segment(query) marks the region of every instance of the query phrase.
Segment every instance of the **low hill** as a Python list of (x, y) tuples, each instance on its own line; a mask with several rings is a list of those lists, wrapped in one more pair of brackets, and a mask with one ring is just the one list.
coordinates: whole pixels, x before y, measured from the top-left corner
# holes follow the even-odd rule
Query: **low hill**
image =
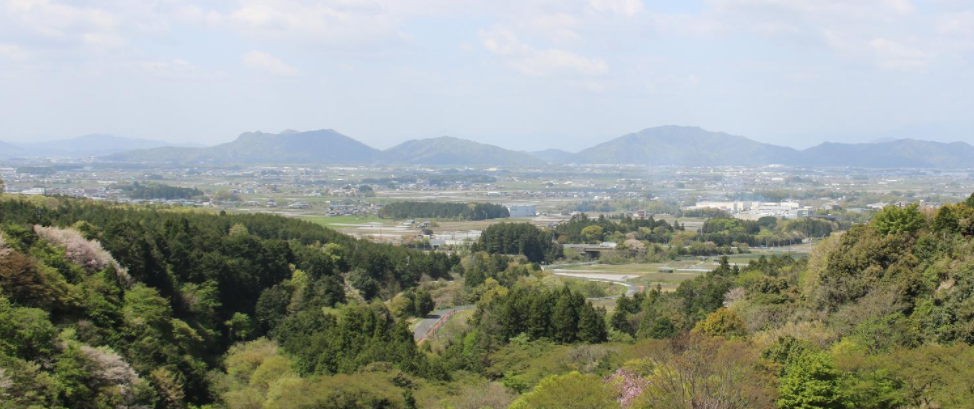
[(742, 137), (720, 132), (710, 132), (698, 127), (670, 126), (664, 126), (647, 129), (620, 137), (584, 150), (574, 156), (573, 161), (577, 163), (620, 164), (633, 164), (659, 166), (684, 165), (688, 166), (705, 165), (754, 165), (793, 162), (799, 153), (794, 149), (761, 143)]
[(974, 167), (974, 146), (961, 142), (947, 143), (909, 139), (885, 140), (880, 142), (853, 144), (828, 142), (800, 151), (791, 148), (762, 143), (743, 137), (720, 132), (712, 132), (696, 127), (664, 126), (649, 129), (617, 138), (580, 152), (562, 162), (602, 164), (636, 164), (654, 166), (758, 165), (777, 164), (800, 166), (854, 167), (888, 168), (893, 167), (938, 168), (953, 168)]
[(19, 156), (23, 154), (23, 150), (17, 146), (4, 142), (0, 141), (0, 158), (7, 158)]
[(953, 168), (974, 167), (974, 147), (966, 143), (960, 142), (947, 143), (909, 139), (901, 139), (886, 142), (854, 144), (836, 143), (824, 143), (801, 152), (800, 160), (797, 164), (812, 166), (855, 166), (884, 168), (901, 167), (923, 168), (928, 167)]
[(19, 144), (28, 156), (39, 157), (57, 156), (70, 157), (103, 156), (138, 149), (147, 149), (170, 146), (167, 142), (152, 140), (122, 137), (103, 134), (92, 134), (69, 139)]
[(109, 160), (121, 162), (166, 163), (209, 163), (216, 164), (239, 163), (245, 164), (264, 163), (323, 164), (339, 163), (346, 164), (371, 163), (379, 157), (379, 151), (331, 129), (304, 132), (286, 131), (279, 134), (252, 132), (242, 134), (234, 141), (216, 146), (203, 148), (185, 148), (169, 147), (132, 151), (105, 157)]
[(383, 152), (384, 159), (390, 163), (405, 164), (436, 165), (521, 167), (526, 166), (544, 166), (544, 162), (530, 154), (508, 150), (495, 146), (457, 138), (444, 136), (442, 137), (407, 141)]

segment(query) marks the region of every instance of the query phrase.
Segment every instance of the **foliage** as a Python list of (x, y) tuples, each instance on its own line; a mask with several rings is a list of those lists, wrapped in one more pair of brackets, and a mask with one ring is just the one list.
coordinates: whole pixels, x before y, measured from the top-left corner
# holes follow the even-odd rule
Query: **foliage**
[(606, 342), (608, 335), (604, 310), (595, 307), (580, 294), (572, 291), (566, 286), (559, 290), (552, 290), (532, 288), (516, 288), (508, 293), (492, 299), (482, 299), (471, 324), (482, 329), (481, 334), (497, 337), (498, 342), (503, 343), (522, 334), (527, 335), (528, 339), (546, 339), (567, 344), (578, 342), (591, 343)]
[(563, 256), (561, 246), (551, 240), (551, 234), (540, 229), (529, 223), (499, 223), (487, 227), (482, 233), (479, 240), (474, 246), (474, 251), (482, 250), (492, 254), (522, 255), (532, 262), (540, 262), (544, 261), (551, 262)]
[(926, 219), (924, 215), (919, 212), (917, 203), (904, 207), (892, 205), (884, 207), (882, 211), (875, 215), (872, 222), (878, 232), (884, 235), (895, 234), (913, 233), (926, 226)]
[[(308, 340), (294, 333), (292, 323), (305, 315), (323, 317), (322, 309), (346, 302), (343, 276), (358, 270), (376, 286), (372, 296), (388, 296), (415, 287), (423, 276), (446, 277), (460, 259), (356, 240), (310, 223), (269, 215), (234, 215), (186, 212), (109, 205), (56, 197), (44, 202), (21, 200), (0, 200), (0, 319), (4, 320), (0, 357), (13, 391), (32, 383), (42, 384), (22, 402), (48, 407), (97, 407), (150, 401), (150, 406), (179, 407), (210, 404), (217, 395), (210, 371), (219, 367), (222, 355), (232, 343), (267, 335), (278, 336), (294, 351), (311, 355), (297, 344)], [(387, 314), (364, 307), (348, 307), (347, 319), (335, 319), (333, 342), (322, 347), (354, 342), (356, 350), (319, 365), (322, 372), (352, 371), (376, 360), (388, 360), (413, 373), (432, 374), (408, 331)], [(130, 386), (121, 387), (117, 380), (101, 381), (99, 373), (127, 374)], [(367, 339), (339, 339), (337, 335), (361, 331), (363, 327), (375, 329)], [(431, 308), (431, 298), (420, 295), (418, 312)], [(130, 395), (140, 388), (156, 392), (148, 395)], [(318, 369), (317, 358), (309, 368)], [(62, 333), (59, 341), (53, 327)]]
[(649, 341), (637, 347), (645, 352), (640, 354), (641, 365), (647, 368), (647, 385), (641, 395), (634, 400), (633, 408), (681, 408), (690, 409), (703, 407), (721, 409), (746, 408), (772, 408), (773, 393), (769, 388), (769, 374), (760, 366), (757, 351), (740, 341), (727, 341), (717, 338), (690, 336), (664, 341)]
[(781, 380), (780, 396), (777, 402), (779, 408), (788, 409), (822, 408), (833, 409), (846, 408), (846, 403), (842, 395), (840, 384), (842, 375), (840, 371), (836, 369), (829, 356), (824, 353), (802, 353), (787, 366), (784, 375)]
[(578, 372), (573, 372), (563, 375), (550, 377), (543, 380), (530, 392), (524, 395), (513, 403), (510, 407), (516, 409), (573, 408), (596, 409), (611, 409), (618, 408), (618, 404), (613, 398), (611, 390), (605, 385), (599, 377), (591, 375), (584, 375)]
[(181, 199), (190, 199), (196, 197), (203, 196), (203, 192), (195, 188), (185, 188), (156, 183), (151, 183), (143, 184), (138, 182), (134, 182), (130, 185), (119, 186), (131, 199), (143, 199), (147, 200), (156, 199), (170, 200)]
[[(672, 293), (657, 287), (631, 297), (620, 297), (611, 316), (585, 299), (584, 289), (548, 277), (530, 258), (558, 255), (550, 233), (525, 225), (499, 225), (483, 243), (449, 256), (356, 240), (308, 223), (266, 215), (230, 215), (108, 205), (58, 198), (0, 201), (0, 406), (14, 408), (188, 408), (505, 407), (518, 397), (515, 407), (746, 408), (965, 408), (974, 398), (974, 308), (974, 208), (963, 202), (923, 214), (919, 209), (889, 209), (880, 220), (831, 235), (808, 256), (763, 256), (739, 266), (722, 257), (714, 270), (683, 282)], [(831, 233), (837, 225), (816, 220), (744, 222), (713, 217), (701, 235), (643, 220), (578, 218), (556, 235), (560, 238), (602, 229), (600, 240), (621, 240), (620, 252), (658, 252), (649, 240), (673, 240), (673, 255), (700, 248), (699, 237)], [(405, 321), (440, 306), (476, 303), (476, 309), (451, 320), (434, 345), (416, 345)]]
[(734, 310), (726, 308), (721, 308), (710, 314), (703, 320), (698, 322), (693, 331), (711, 336), (732, 337), (740, 337), (746, 335), (745, 323)]
[(488, 203), (445, 203), (431, 202), (399, 201), (384, 205), (378, 215), (383, 218), (399, 219), (434, 218), (465, 220), (484, 220), (502, 218), (506, 218), (510, 216), (508, 209), (503, 205)]

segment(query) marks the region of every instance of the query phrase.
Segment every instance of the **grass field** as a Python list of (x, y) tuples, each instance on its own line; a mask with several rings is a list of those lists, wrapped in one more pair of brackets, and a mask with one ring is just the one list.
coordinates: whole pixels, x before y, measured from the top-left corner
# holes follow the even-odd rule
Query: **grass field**
[(341, 227), (342, 225), (355, 224), (382, 223), (388, 222), (380, 219), (377, 216), (372, 215), (368, 216), (299, 216), (300, 219), (309, 221), (328, 227)]

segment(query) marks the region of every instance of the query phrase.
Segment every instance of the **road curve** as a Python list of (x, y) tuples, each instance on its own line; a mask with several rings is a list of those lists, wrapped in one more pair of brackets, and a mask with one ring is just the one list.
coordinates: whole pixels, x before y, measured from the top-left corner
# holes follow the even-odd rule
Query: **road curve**
[(417, 324), (413, 331), (414, 335), (414, 339), (418, 342), (428, 337), (442, 319), (444, 324), (454, 314), (460, 311), (475, 307), (472, 305), (464, 305), (446, 309), (438, 310), (431, 313)]

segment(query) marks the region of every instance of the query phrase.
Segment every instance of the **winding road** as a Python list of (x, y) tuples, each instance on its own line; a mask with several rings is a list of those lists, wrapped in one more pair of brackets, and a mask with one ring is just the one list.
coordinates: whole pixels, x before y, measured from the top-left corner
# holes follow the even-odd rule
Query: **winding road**
[(420, 321), (414, 329), (414, 339), (418, 342), (422, 341), (433, 333), (439, 328), (437, 324), (442, 325), (455, 314), (461, 311), (473, 308), (473, 305), (464, 305), (446, 309), (438, 310), (431, 313), (424, 319)]

